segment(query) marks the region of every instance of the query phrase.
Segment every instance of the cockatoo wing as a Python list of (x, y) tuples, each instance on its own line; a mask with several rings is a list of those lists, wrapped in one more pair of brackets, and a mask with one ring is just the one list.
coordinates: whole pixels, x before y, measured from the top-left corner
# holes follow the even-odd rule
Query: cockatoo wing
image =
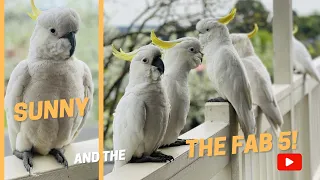
[(256, 81), (259, 82), (260, 88), (261, 91), (257, 91), (262, 93), (261, 96), (266, 98), (265, 99), (264, 101), (259, 103), (259, 105), (266, 116), (269, 120), (272, 125), (276, 126), (276, 125), (280, 127), (283, 123), (283, 119), (273, 92), (272, 85), (271, 81), (269, 76), (263, 75), (264, 74), (268, 73), (266, 69), (262, 69), (265, 67), (261, 68), (259, 68), (260, 76), (259, 73), (257, 74), (256, 79), (260, 79)]
[(307, 74), (308, 74), (319, 82), (320, 82), (320, 77), (319, 73), (316, 69), (312, 61), (312, 58), (307, 49), (301, 42), (294, 38), (293, 39), (293, 43), (294, 57), (295, 61), (304, 67), (305, 70)]
[(239, 58), (231, 49), (225, 48), (222, 52), (220, 56), (221, 57), (220, 61), (225, 61), (225, 69), (223, 69), (224, 77), (226, 77), (222, 79), (227, 79), (230, 81), (223, 81), (223, 80), (219, 82), (219, 90), (223, 92), (229, 101), (233, 106), (239, 116), (240, 124), (245, 135), (253, 134), (255, 129), (255, 120), (252, 109), (252, 102), (251, 89), (244, 65), (241, 62)]
[(17, 103), (22, 102), (23, 102), (23, 96), (25, 87), (27, 87), (30, 81), (31, 76), (30, 75), (28, 71), (28, 65), (26, 60), (23, 60), (15, 67), (11, 75), (7, 86), (5, 98), (5, 107), (8, 126), (9, 137), (11, 145), (12, 150), (16, 150), (16, 139), (17, 135), (20, 131), (20, 128), (21, 122), (14, 120), (14, 115), (15, 113), (14, 108)]
[(257, 56), (251, 56), (242, 59), (243, 65), (244, 63), (249, 78), (252, 91), (260, 92), (263, 94), (261, 94), (265, 99), (263, 100), (267, 100), (267, 102), (271, 103), (275, 103), (275, 99), (273, 94), (272, 85), (272, 84), (269, 73), (261, 61)]
[(274, 130), (276, 134), (279, 134), (280, 128), (283, 123), (283, 119), (277, 103), (273, 93), (272, 84), (269, 73), (265, 67), (260, 59), (256, 56), (249, 56), (251, 57), (243, 58), (242, 60), (246, 68), (249, 78), (252, 89), (253, 103), (258, 105), (262, 110), (266, 116)]
[[(269, 122), (276, 136), (279, 137), (281, 130), (282, 129), (280, 129), (283, 123), (283, 118), (279, 108), (278, 104), (275, 99), (272, 93), (272, 87), (267, 84), (261, 84), (261, 89), (263, 94), (260, 95), (262, 96), (266, 96), (264, 97), (268, 99), (264, 102), (260, 102), (259, 105), (259, 106)], [(260, 129), (259, 132), (261, 132)], [(271, 94), (271, 98), (270, 96)]]
[[(137, 96), (133, 93), (129, 93), (124, 95), (120, 101), (116, 109), (115, 113), (115, 117), (113, 123), (113, 142), (114, 150), (119, 150), (124, 149), (126, 150), (125, 154), (125, 161), (115, 161), (115, 169), (120, 167), (127, 163), (127, 162), (131, 160), (132, 156), (138, 152), (144, 152), (143, 147), (144, 149), (144, 129), (146, 118), (146, 106), (144, 102)], [(143, 154), (137, 154), (141, 156)]]
[(79, 63), (83, 65), (84, 71), (83, 81), (84, 91), (84, 95), (85, 99), (86, 97), (88, 98), (88, 102), (84, 111), (84, 115), (81, 121), (79, 126), (72, 132), (74, 134), (73, 139), (75, 139), (83, 127), (88, 117), (90, 110), (92, 106), (93, 100), (94, 86), (90, 69), (89, 68), (84, 62), (79, 60)]

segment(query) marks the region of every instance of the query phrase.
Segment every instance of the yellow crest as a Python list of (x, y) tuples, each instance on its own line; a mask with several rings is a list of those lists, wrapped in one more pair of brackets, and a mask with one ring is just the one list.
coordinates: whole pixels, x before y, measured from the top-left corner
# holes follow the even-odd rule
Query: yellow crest
[(113, 44), (112, 45), (112, 52), (114, 56), (120, 59), (126, 60), (127, 61), (131, 61), (137, 52), (134, 51), (129, 53), (125, 53), (120, 47), (120, 52), (115, 48)]
[(256, 33), (257, 33), (259, 29), (257, 24), (255, 23), (254, 25), (254, 29), (249, 33), (248, 34), (249, 39), (250, 38), (254, 37)]
[(36, 20), (38, 16), (39, 16), (41, 12), (35, 5), (34, 0), (30, 0), (31, 2), (32, 12), (30, 13), (26, 13), (34, 20)]
[(299, 29), (297, 25), (294, 25), (293, 34), (294, 36), (298, 31)]
[(227, 15), (219, 19), (218, 22), (219, 22), (226, 25), (232, 20), (234, 19), (236, 12), (236, 8), (233, 8), (231, 12)]
[(150, 37), (153, 44), (154, 44), (159, 47), (163, 49), (168, 49), (173, 47), (177, 44), (179, 43), (177, 42), (164, 41), (158, 38), (155, 33), (153, 29), (151, 32), (151, 33)]

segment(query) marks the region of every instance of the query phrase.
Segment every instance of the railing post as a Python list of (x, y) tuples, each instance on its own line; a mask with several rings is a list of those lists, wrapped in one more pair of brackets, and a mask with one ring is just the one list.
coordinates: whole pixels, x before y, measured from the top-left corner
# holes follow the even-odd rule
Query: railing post
[[(238, 154), (231, 154), (231, 180), (240, 180), (241, 174), (240, 175), (241, 170), (240, 166), (241, 162), (240, 159), (241, 153), (236, 153)], [(239, 125), (237, 121), (237, 116), (235, 111), (233, 107), (230, 104), (229, 108), (229, 112), (230, 132), (230, 138), (232, 139), (233, 136), (237, 136), (239, 131)], [(232, 147), (231, 145), (230, 147)]]
[[(292, 36), (293, 38), (292, 31), (293, 26), (292, 9), (292, 0), (273, 0), (273, 11), (274, 15), (273, 20), (273, 34), (274, 56), (274, 80), (275, 84), (291, 84), (292, 86), (293, 80), (293, 63), (292, 56), (293, 58), (292, 51)], [(294, 116), (294, 102), (292, 93), (290, 94), (291, 104), (291, 112), (290, 110), (291, 117), (291, 121), (290, 123), (291, 129), (295, 129)], [(291, 92), (293, 92), (293, 87), (291, 87)]]
[(297, 120), (298, 128), (298, 132), (297, 151), (302, 154), (302, 159), (303, 169), (297, 173), (298, 180), (299, 179), (311, 179), (311, 175), (310, 150), (311, 146), (310, 145), (310, 119), (309, 112), (312, 105), (310, 107), (309, 102), (309, 95), (305, 96), (304, 96), (302, 100), (296, 105), (295, 116)]
[(295, 129), (294, 112), (294, 104), (293, 89), (292, 85), (293, 81), (293, 76), (292, 43), (292, 36), (293, 38), (292, 31), (293, 27), (292, 8), (292, 0), (273, 0), (273, 11), (274, 15), (273, 20), (273, 34), (274, 56), (274, 80), (275, 84), (291, 84), (290, 102), (291, 106), (290, 117), (290, 122), (286, 121), (284, 127), (288, 127), (291, 129), (284, 129), (287, 130), (291, 130)]
[[(291, 84), (290, 103), (290, 111), (288, 114), (289, 119), (283, 122), (285, 123), (283, 126), (282, 131), (288, 131), (296, 129), (294, 114), (295, 114), (294, 105), (294, 97), (293, 90), (294, 92), (293, 83), (293, 76), (292, 43), (292, 36), (293, 38), (292, 31), (293, 27), (292, 8), (292, 0), (273, 0), (273, 34), (274, 56), (274, 84)], [(280, 173), (281, 177), (285, 177), (291, 174)]]
[[(239, 127), (237, 120), (237, 116), (235, 111), (233, 107), (228, 103), (222, 102), (224, 103), (207, 103), (205, 107), (205, 120), (208, 121), (213, 121), (218, 123), (220, 122), (225, 123), (229, 123), (230, 125), (230, 139), (229, 143), (232, 144), (231, 139), (232, 141), (232, 136), (236, 136), (238, 135)], [(241, 165), (239, 157), (242, 155), (238, 153), (234, 155), (232, 153), (231, 156), (230, 162), (231, 166), (231, 180), (240, 180), (241, 178)], [(229, 145), (230, 149), (233, 147)], [(230, 152), (231, 154), (231, 149)]]
[(293, 75), (292, 77), (293, 72), (292, 51), (292, 29), (293, 25), (292, 20), (292, 0), (273, 0), (273, 14), (274, 12), (273, 21), (273, 34), (274, 56), (274, 80), (275, 84), (291, 84), (293, 80)]
[(310, 112), (310, 140), (310, 156), (312, 157), (311, 166), (312, 179), (315, 180), (320, 179), (320, 156), (319, 151), (320, 153), (320, 147), (319, 143), (314, 143), (319, 141), (320, 131), (319, 133), (320, 124), (319, 120), (320, 114), (320, 100), (319, 102), (320, 96), (320, 87), (319, 85), (310, 93), (309, 98), (309, 104), (312, 105), (309, 110)]
[[(273, 0), (273, 14), (274, 12), (273, 21), (273, 34), (274, 56), (274, 84), (291, 84), (292, 86), (293, 80), (293, 63), (292, 56), (293, 58), (292, 51), (292, 36), (293, 38), (292, 31), (293, 27), (292, 8), (292, 0)], [(290, 113), (291, 117), (291, 121), (286, 123), (290, 123), (291, 130), (295, 129), (294, 112), (294, 98), (292, 93), (290, 93), (291, 109)], [(291, 92), (293, 92), (293, 88), (291, 85)]]

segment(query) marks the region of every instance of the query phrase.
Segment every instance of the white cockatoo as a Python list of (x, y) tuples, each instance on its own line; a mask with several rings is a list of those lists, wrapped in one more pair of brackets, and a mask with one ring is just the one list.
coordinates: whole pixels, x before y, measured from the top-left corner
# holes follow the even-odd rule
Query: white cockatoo
[[(76, 39), (75, 35), (79, 28), (80, 18), (77, 12), (69, 8), (54, 8), (42, 12), (35, 7), (33, 0), (31, 0), (33, 13), (28, 14), (37, 22), (30, 41), (29, 53), (27, 59), (20, 62), (13, 71), (8, 82), (5, 99), (5, 108), (7, 117), (9, 136), (12, 150), (14, 155), (23, 160), (23, 164), (29, 173), (33, 166), (32, 159), (34, 153), (45, 155), (49, 154), (53, 155), (58, 162), (68, 166), (68, 163), (63, 154), (63, 148), (71, 142), (82, 128), (87, 117), (92, 104), (94, 91), (92, 78), (90, 70), (84, 62), (77, 59), (73, 56), (76, 44)], [(38, 101), (51, 101), (63, 99), (69, 100), (72, 98), (80, 98), (83, 102), (84, 98), (88, 98), (88, 102), (84, 110), (84, 116), (79, 115), (79, 110), (75, 105), (74, 117), (53, 118), (49, 114), (49, 119), (43, 119), (43, 115), (39, 120), (32, 120), (28, 117), (23, 121), (15, 121), (14, 116), (15, 112), (14, 108), (17, 103), (23, 102), (27, 104), (34, 102), (35, 112), (37, 112), (38, 106)]]
[(310, 54), (304, 44), (295, 38), (294, 35), (298, 30), (297, 26), (296, 25), (293, 35), (293, 40), (292, 38), (293, 48), (293, 61), (295, 73), (300, 73), (304, 74), (304, 77), (307, 74), (311, 76), (313, 78), (320, 83), (320, 75), (315, 66), (313, 63), (312, 58)]
[(158, 38), (152, 30), (151, 35), (152, 43), (163, 49), (164, 49), (164, 62), (166, 69), (162, 81), (170, 102), (171, 108), (169, 121), (165, 136), (163, 142), (162, 146), (173, 146), (186, 145), (186, 140), (178, 139), (181, 131), (184, 127), (189, 110), (190, 106), (190, 98), (188, 86), (188, 77), (190, 70), (191, 70), (197, 67), (201, 64), (202, 60), (201, 46), (199, 40), (196, 38), (190, 37), (186, 37), (182, 38), (172, 41), (163, 41)]
[(199, 38), (203, 48), (204, 58), (206, 61), (206, 67), (209, 78), (212, 82), (215, 89), (221, 97), (210, 100), (210, 102), (221, 101), (228, 101), (234, 108), (239, 118), (239, 122), (245, 136), (246, 137), (250, 134), (254, 134), (256, 125), (252, 105), (251, 87), (250, 86), (248, 76), (237, 52), (233, 46), (230, 37), (228, 29), (226, 25), (234, 18), (237, 9), (233, 9), (229, 15), (221, 18), (209, 18), (201, 20), (197, 23), (196, 28), (199, 33)]
[(164, 162), (173, 160), (173, 157), (168, 155), (163, 154), (157, 150), (161, 145), (168, 123), (170, 108), (170, 106), (168, 98), (161, 83), (161, 77), (164, 71), (164, 65), (161, 59), (161, 53), (159, 48), (153, 45), (147, 45), (129, 53), (119, 52), (113, 46), (113, 54), (120, 59), (131, 61), (129, 76), (129, 82), (126, 88), (124, 96), (120, 100), (115, 111), (113, 125), (113, 144), (114, 150), (125, 150), (125, 160), (116, 160), (114, 166), (114, 170), (128, 163), (159, 162)]
[[(256, 54), (253, 46), (250, 40), (258, 31), (258, 27), (256, 23), (254, 30), (248, 34), (244, 33), (231, 34), (230, 37), (234, 46), (238, 53), (246, 69), (250, 83), (252, 91), (252, 98), (253, 104), (256, 104), (262, 111), (265, 115), (271, 126), (275, 134), (275, 135), (279, 136), (283, 122), (283, 119), (273, 92), (272, 88), (272, 84), (270, 76), (266, 68), (260, 59)], [(261, 118), (261, 114), (258, 115), (257, 123), (258, 133), (261, 133), (260, 124)], [(258, 113), (261, 113), (260, 109)]]

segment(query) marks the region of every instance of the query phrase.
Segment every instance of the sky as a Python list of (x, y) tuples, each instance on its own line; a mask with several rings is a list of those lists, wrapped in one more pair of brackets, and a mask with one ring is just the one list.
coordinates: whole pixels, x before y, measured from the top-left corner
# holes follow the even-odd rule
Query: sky
[[(297, 11), (299, 15), (308, 15), (314, 12), (319, 12), (320, 14), (320, 1), (318, 0), (292, 0), (293, 9)], [(274, 0), (261, 0), (267, 9), (272, 11), (273, 1)]]
[[(127, 26), (133, 19), (135, 17), (141, 12), (142, 12), (145, 6), (145, 1), (149, 1), (152, 2), (152, 0), (106, 0), (105, 3), (105, 10), (106, 14), (110, 17), (110, 22), (112, 25), (121, 26)], [(319, 12), (320, 14), (320, 0), (292, 0), (293, 8), (295, 10), (298, 12), (298, 15), (308, 15), (314, 12)], [(268, 10), (272, 12), (273, 2), (273, 0), (260, 0), (265, 6)], [(193, 7), (192, 5), (191, 9), (195, 10), (200, 7)], [(229, 10), (227, 7), (227, 13), (232, 7), (232, 5), (230, 6), (229, 4)], [(234, 4), (235, 0), (233, 0), (230, 2)], [(226, 12), (222, 12), (222, 13), (226, 13)]]

